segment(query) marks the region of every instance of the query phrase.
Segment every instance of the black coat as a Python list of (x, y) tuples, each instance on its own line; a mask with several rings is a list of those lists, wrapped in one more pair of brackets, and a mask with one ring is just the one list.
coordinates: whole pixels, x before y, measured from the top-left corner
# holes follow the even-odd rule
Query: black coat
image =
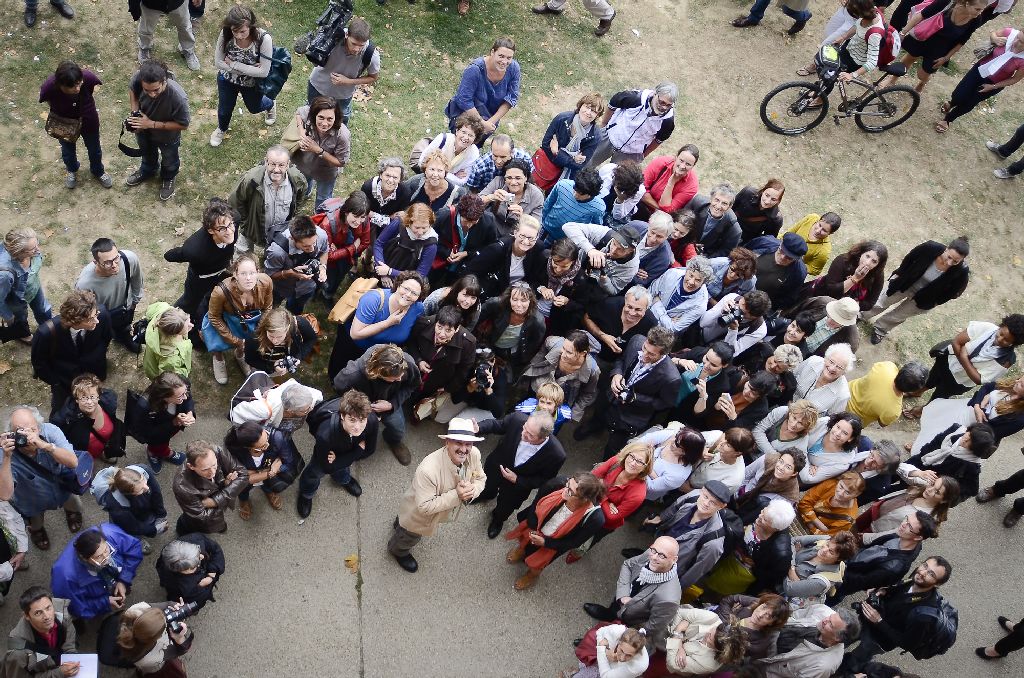
[(184, 402), (176, 406), (173, 414), (168, 412), (165, 406), (161, 404), (153, 408), (144, 395), (138, 396), (138, 401), (129, 397), (126, 407), (125, 419), (127, 432), (139, 442), (157, 445), (168, 443), (172, 437), (183, 429), (176, 424), (176, 414), (189, 413), (194, 414), (194, 401), (190, 390)]
[(746, 186), (737, 195), (732, 208), (736, 216), (742, 233), (741, 242), (746, 242), (756, 237), (764, 235), (776, 236), (784, 223), (777, 205), (765, 211), (760, 207), (760, 196), (756, 187)]
[(261, 464), (257, 466), (252, 455), (247, 447), (232, 442), (230, 436), (225, 439), (225, 449), (244, 467), (251, 472), (260, 472), (269, 470), (275, 460), (281, 459), (281, 466), (276, 477), (266, 479), (263, 483), (271, 492), (280, 493), (287, 489), (298, 476), (305, 464), (293, 442), (290, 435), (276, 428), (267, 429), (269, 446), (265, 452)]
[[(214, 589), (220, 577), (227, 570), (223, 551), (219, 544), (210, 537), (200, 533), (192, 533), (178, 537), (179, 540), (199, 545), (203, 558), (197, 571), (191, 574), (183, 574), (170, 571), (166, 566), (161, 555), (155, 565), (161, 586), (167, 591), (169, 600), (177, 601), (181, 597), (187, 602), (197, 603), (200, 609), (208, 602), (214, 602)], [(214, 583), (206, 587), (200, 587), (199, 582), (207, 576), (213, 576)]]
[[(467, 264), (467, 271), (476, 275), (481, 285), (484, 299), (500, 296), (510, 284), (509, 269), (514, 236), (505, 236), (482, 250)], [(545, 249), (538, 243), (524, 254), (523, 264), (525, 273), (525, 281), (535, 288), (546, 283), (547, 278)]]
[[(356, 461), (367, 458), (375, 453), (379, 423), (378, 416), (374, 412), (369, 413), (366, 426), (362, 434), (354, 438), (343, 429), (338, 409), (339, 397), (320, 404), (306, 420), (315, 439), (313, 452), (308, 468), (314, 467), (328, 474), (350, 467)], [(336, 459), (330, 465), (327, 460), (328, 452), (334, 452)]]
[(84, 373), (91, 373), (102, 379), (106, 379), (107, 373), (106, 353), (113, 336), (109, 313), (100, 305), (99, 323), (95, 329), (85, 333), (82, 348), (78, 347), (72, 338), (70, 330), (63, 325), (59, 316), (40, 324), (32, 338), (31, 361), (35, 376), (47, 384), (61, 386), (69, 390), (74, 378)]
[[(520, 442), (523, 429), (529, 415), (521, 412), (513, 412), (500, 419), (487, 419), (479, 423), (479, 435), (492, 435), (497, 434), (502, 436), (494, 450), (488, 455), (484, 463), (484, 468), (487, 479), (484, 495), (492, 486), (504, 495), (508, 502), (520, 504), (526, 500), (530, 493), (555, 477), (566, 460), (566, 453), (560, 442), (553, 434), (549, 436), (547, 442), (528, 460), (520, 466), (515, 466), (515, 457)], [(517, 482), (513, 485), (501, 475), (499, 466), (504, 466), (517, 474)]]
[(498, 238), (497, 227), (493, 216), (489, 211), (485, 211), (482, 217), (468, 232), (465, 247), (460, 248), (457, 230), (453, 222), (452, 215), (458, 211), (456, 206), (442, 208), (437, 211), (433, 227), (438, 234), (437, 246), (435, 260), (446, 260), (453, 251), (466, 251), (469, 255), (460, 262), (463, 268), (484, 248), (496, 242)]
[(434, 344), (435, 316), (420, 316), (415, 322), (405, 349), (417, 364), (423, 360), (431, 366), (431, 373), (424, 375), (421, 393), (425, 396), (432, 395), (443, 388), (451, 394), (466, 384), (469, 377), (469, 372), (475, 362), (476, 338), (463, 327), (459, 328), (449, 342), (440, 348), (440, 353), (431, 361), (438, 348)]
[[(694, 408), (699, 398), (699, 393), (695, 390), (682, 400), (676, 410), (676, 417), (685, 423), (699, 430), (707, 430), (711, 427), (706, 426), (706, 419), (719, 412), (713, 409), (719, 398), (725, 393), (734, 393), (743, 375), (738, 369), (730, 365), (726, 367), (714, 378), (707, 381), (707, 395), (706, 408), (703, 413), (695, 413)], [(700, 363), (707, 351), (708, 347), (698, 347), (681, 352), (678, 357)]]
[[(888, 296), (906, 290), (925, 273), (932, 262), (948, 247), (936, 241), (928, 241), (915, 247), (904, 257), (899, 266), (890, 275), (887, 291)], [(969, 277), (969, 267), (965, 261), (957, 266), (952, 267), (916, 293), (913, 298), (918, 307), (925, 311), (957, 298), (965, 291)]]
[(181, 246), (172, 248), (164, 253), (164, 259), (169, 262), (189, 263), (189, 272), (198, 275), (207, 275), (219, 272), (228, 267), (232, 259), (234, 251), (234, 242), (222, 248), (217, 247), (212, 237), (205, 228), (200, 228), (188, 237)]
[(736, 215), (732, 209), (727, 211), (708, 235), (702, 238), (703, 229), (709, 215), (710, 198), (702, 195), (697, 195), (686, 205), (696, 213), (694, 230), (698, 235), (698, 243), (703, 246), (703, 256), (710, 258), (719, 257), (727, 257), (730, 251), (741, 243), (741, 230)]
[(160, 520), (166, 520), (167, 515), (162, 496), (162, 492), (155, 473), (149, 472), (147, 476), (147, 485), (150, 491), (134, 496), (123, 496), (128, 502), (127, 506), (123, 505), (115, 495), (113, 484), (97, 501), (100, 507), (108, 512), (110, 521), (129, 534), (138, 537), (153, 537), (157, 535), (156, 523)]
[[(608, 390), (606, 394), (610, 401), (608, 409), (609, 425), (613, 430), (624, 427), (639, 432), (646, 428), (652, 419), (659, 411), (668, 409), (674, 405), (680, 386), (680, 373), (667, 356), (632, 386), (633, 399), (625, 405)], [(623, 350), (611, 371), (611, 376), (621, 375), (626, 382), (639, 360), (639, 353), (646, 340), (645, 336), (637, 335), (632, 338)]]
[[(395, 197), (383, 206), (377, 201), (372, 192), (372, 185), (373, 179), (372, 177), (364, 182), (361, 189), (367, 198), (370, 212), (385, 215), (389, 218), (392, 215), (399, 212), (404, 212), (411, 204), (411, 193), (404, 181), (400, 183), (395, 193)], [(386, 222), (373, 229), (374, 235), (379, 234), (380, 230), (388, 224)]]
[[(909, 571), (921, 550), (921, 544), (908, 551), (899, 549), (899, 537), (894, 534), (876, 541), (863, 549), (847, 563), (844, 579), (837, 589), (835, 596), (828, 599), (825, 604), (832, 605), (851, 593), (898, 583)], [(870, 551), (870, 546), (885, 546), (885, 552), (879, 556), (877, 551)]]
[(489, 300), (482, 306), (480, 318), (474, 331), (479, 345), (493, 348), (496, 355), (506, 361), (516, 378), (523, 372), (542, 345), (545, 333), (545, 323), (537, 312), (524, 322), (518, 343), (513, 349), (495, 349), (494, 343), (508, 327), (510, 320), (510, 313), (502, 308), (500, 299), (494, 298)]
[[(311, 353), (318, 339), (316, 332), (307, 319), (296, 315), (294, 326), (291, 333), (291, 342), (288, 348), (287, 355), (303, 360)], [(249, 338), (244, 341), (244, 356), (246, 363), (256, 371), (263, 371), (273, 375), (275, 371), (275, 361), (261, 351), (258, 338)]]
[(758, 595), (764, 592), (777, 593), (784, 580), (788, 575), (792, 559), (791, 535), (788, 529), (778, 531), (769, 538), (749, 548), (748, 552), (753, 561), (752, 573), (756, 580), (749, 586), (746, 592), (751, 595)]
[[(60, 428), (74, 449), (84, 451), (89, 449), (89, 437), (93, 430), (93, 420), (82, 412), (73, 396), (68, 398), (64, 405), (50, 421)], [(99, 398), (99, 406), (105, 415), (113, 424), (113, 431), (105, 447), (104, 453), (108, 456), (114, 456), (119, 452), (122, 457), (125, 449), (126, 431), (123, 422), (116, 417), (117, 407), (117, 396), (115, 392), (109, 389), (102, 389)]]

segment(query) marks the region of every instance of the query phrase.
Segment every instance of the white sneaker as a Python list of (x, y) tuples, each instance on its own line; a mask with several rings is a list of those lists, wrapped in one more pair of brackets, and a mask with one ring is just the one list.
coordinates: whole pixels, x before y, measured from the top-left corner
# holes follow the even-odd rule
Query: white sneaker
[(1008, 170), (1001, 168), (993, 170), (993, 174), (998, 178), (1003, 179), (1013, 179), (1015, 175), (1011, 174)]
[(225, 134), (225, 132), (217, 128), (211, 134), (209, 142), (212, 147), (218, 147), (222, 144)]
[(202, 68), (200, 62), (194, 51), (180, 53), (184, 59), (187, 68), (192, 71), (198, 71)]
[(226, 366), (226, 362), (223, 357), (219, 357), (215, 355), (212, 360), (214, 377), (217, 383), (223, 385), (227, 384), (228, 378)]
[(269, 126), (275, 124), (277, 117), (277, 104), (276, 99), (273, 103), (272, 108), (264, 112), (265, 120), (265, 124)]

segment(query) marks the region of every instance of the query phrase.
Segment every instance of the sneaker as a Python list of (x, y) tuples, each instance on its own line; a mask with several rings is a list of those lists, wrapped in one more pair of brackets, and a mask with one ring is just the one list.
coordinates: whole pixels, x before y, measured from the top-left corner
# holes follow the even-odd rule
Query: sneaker
[(178, 451), (172, 451), (172, 455), (165, 460), (172, 464), (179, 466), (183, 464), (186, 460), (186, 456), (184, 452)]
[(175, 194), (175, 180), (173, 179), (166, 179), (161, 181), (161, 186), (159, 192), (159, 199), (162, 201), (167, 201)]
[(98, 177), (97, 176), (97, 180), (103, 187), (108, 189), (112, 187), (113, 183), (113, 178), (107, 173), (105, 173)]
[(225, 132), (217, 128), (211, 133), (209, 144), (213, 147), (218, 147), (222, 144), (225, 134)]
[(271, 125), (275, 124), (277, 117), (277, 103), (275, 99), (271, 108), (264, 112), (265, 122), (266, 125)]
[(147, 455), (148, 459), (148, 463), (155, 473), (159, 473), (162, 468), (162, 461), (160, 458), (150, 454), (151, 455)]
[(136, 171), (125, 179), (125, 185), (129, 187), (139, 186), (150, 177), (142, 173), (141, 169)]
[(217, 383), (223, 385), (227, 384), (228, 378), (226, 366), (226, 362), (223, 357), (218, 358), (215, 354), (212, 360), (214, 378)]
[(987, 149), (994, 153), (1001, 159), (1006, 159), (1007, 156), (1003, 155), (1000, 150), (1000, 145), (993, 141), (987, 139), (986, 144)]
[(143, 555), (148, 555), (152, 553), (152, 546), (149, 541), (140, 538), (142, 550)]
[(73, 172), (67, 172), (64, 184), (67, 189), (74, 189), (77, 185), (77, 173)]
[(873, 329), (870, 341), (871, 345), (878, 345), (884, 340), (885, 336), (884, 334), (880, 333), (877, 329)]
[(140, 48), (138, 52), (138, 62), (141, 64), (152, 59), (151, 49), (145, 48)]
[(195, 72), (199, 71), (201, 68), (200, 62), (194, 51), (187, 52), (180, 52), (188, 69)]
[(1012, 179), (1015, 175), (1003, 168), (999, 168), (993, 171), (993, 173), (997, 178), (1004, 179)]

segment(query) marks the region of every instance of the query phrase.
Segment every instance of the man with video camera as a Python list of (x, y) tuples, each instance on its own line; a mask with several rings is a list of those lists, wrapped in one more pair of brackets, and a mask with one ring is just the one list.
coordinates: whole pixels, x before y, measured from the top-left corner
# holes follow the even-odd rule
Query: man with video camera
[(276, 234), (266, 250), (265, 270), (274, 282), (274, 301), (276, 305), (283, 301), (287, 310), (296, 315), (302, 313), (306, 304), (314, 294), (318, 286), (326, 282), (327, 274), (328, 240), (327, 233), (315, 225), (310, 217), (303, 215), (292, 219), (287, 232)]
[[(352, 111), (352, 99), (357, 85), (372, 84), (377, 81), (381, 67), (379, 51), (370, 40), (371, 29), (369, 23), (359, 16), (351, 20), (323, 62), (314, 61), (313, 50), (322, 31), (316, 31), (306, 52), (308, 58), (318, 64), (311, 73), (307, 87), (307, 103), (311, 103), (317, 96), (331, 96), (337, 101), (342, 111), (342, 122), (348, 126)], [(351, 7), (349, 3), (339, 5), (346, 10), (339, 16), (351, 15)]]

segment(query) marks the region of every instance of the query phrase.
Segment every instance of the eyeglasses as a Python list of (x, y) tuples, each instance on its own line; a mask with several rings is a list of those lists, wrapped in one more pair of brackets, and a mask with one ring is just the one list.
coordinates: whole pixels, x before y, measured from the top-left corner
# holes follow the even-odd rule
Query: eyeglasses
[(652, 546), (648, 550), (652, 556), (656, 556), (663, 559), (668, 559), (669, 557), (668, 555), (659, 551)]
[(98, 402), (98, 395), (84, 395), (76, 397), (76, 402)]
[(101, 268), (112, 269), (116, 268), (120, 262), (120, 256), (117, 256), (112, 259), (106, 261), (98, 259), (96, 261), (97, 265), (101, 267)]
[(567, 481), (565, 486), (567, 497), (577, 496), (578, 490), (578, 485), (577, 489), (573, 489), (570, 485), (571, 481)]
[(236, 224), (232, 221), (226, 224), (218, 226), (214, 226), (212, 230), (218, 233), (224, 233), (234, 228)]
[(103, 567), (111, 563), (116, 553), (116, 550), (109, 542), (105, 541), (101, 543), (106, 549), (106, 553), (99, 556), (94, 556), (89, 559), (89, 562), (99, 567)]
[(528, 242), (532, 243), (538, 241), (538, 236), (531, 236), (521, 233), (517, 233), (516, 236), (517, 239), (524, 242)]
[(914, 536), (920, 536), (920, 531), (913, 529), (911, 521), (909, 516), (904, 518), (901, 525), (906, 528), (909, 533)]
[(626, 459), (631, 461), (639, 465), (643, 465), (646, 461), (640, 458), (639, 458), (633, 454), (628, 453)]

